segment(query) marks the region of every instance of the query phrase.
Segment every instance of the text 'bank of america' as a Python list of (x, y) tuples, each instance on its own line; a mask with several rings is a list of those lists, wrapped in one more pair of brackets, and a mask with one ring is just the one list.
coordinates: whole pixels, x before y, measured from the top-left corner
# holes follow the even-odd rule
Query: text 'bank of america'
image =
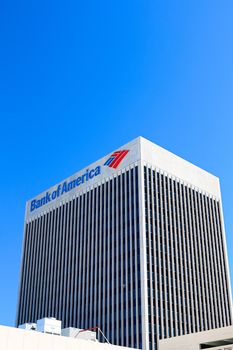
[(143, 138), (139, 137), (81, 171), (27, 202), (17, 320), (17, 325), (38, 320), (44, 317), (55, 317), (63, 321), (63, 327), (75, 327), (84, 329), (99, 326), (111, 343), (145, 349), (158, 349), (159, 339), (177, 336), (232, 325), (232, 304), (219, 179)]

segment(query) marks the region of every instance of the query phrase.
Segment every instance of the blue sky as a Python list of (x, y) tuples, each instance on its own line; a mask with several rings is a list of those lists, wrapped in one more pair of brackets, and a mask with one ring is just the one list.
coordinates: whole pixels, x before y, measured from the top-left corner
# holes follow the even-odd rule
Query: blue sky
[(1, 152), (0, 165), (0, 312), (0, 324), (13, 325), (15, 319), (25, 204), (26, 200), (136, 137), (141, 135), (212, 173), (220, 177), (232, 282), (233, 280), (233, 216), (232, 207), (233, 139), (232, 135), (233, 123), (233, 4), (231, 0), (160, 1), (154, 0), (82, 1), (11, 1), (1, 0), (0, 7), (0, 147)]

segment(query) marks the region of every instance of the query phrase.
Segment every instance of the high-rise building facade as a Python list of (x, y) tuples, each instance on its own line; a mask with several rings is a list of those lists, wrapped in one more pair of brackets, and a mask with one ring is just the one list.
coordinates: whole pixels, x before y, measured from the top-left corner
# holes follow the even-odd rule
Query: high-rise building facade
[(17, 325), (27, 322), (33, 322), (44, 317), (55, 317), (62, 320), (63, 327), (89, 328), (99, 326), (111, 343), (139, 348), (156, 350), (161, 339), (232, 325), (232, 304), (219, 179), (143, 138), (139, 137), (119, 149), (27, 202), (26, 212), (17, 319)]

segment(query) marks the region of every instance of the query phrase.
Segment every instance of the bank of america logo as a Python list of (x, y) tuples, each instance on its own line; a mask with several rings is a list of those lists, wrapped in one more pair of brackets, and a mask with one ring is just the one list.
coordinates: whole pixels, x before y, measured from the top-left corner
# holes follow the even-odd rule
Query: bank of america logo
[(120, 151), (115, 151), (110, 157), (104, 164), (106, 166), (108, 166), (112, 168), (116, 169), (121, 162), (127, 154), (130, 151), (128, 150), (124, 150)]

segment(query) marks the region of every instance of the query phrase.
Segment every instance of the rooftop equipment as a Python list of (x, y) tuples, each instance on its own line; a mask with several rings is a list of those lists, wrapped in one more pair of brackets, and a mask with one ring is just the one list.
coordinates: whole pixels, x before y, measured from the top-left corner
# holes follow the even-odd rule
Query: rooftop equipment
[(35, 323), (25, 323), (20, 325), (19, 324), (18, 328), (26, 330), (37, 330), (37, 324)]
[(90, 329), (86, 330), (79, 329), (77, 328), (70, 327), (62, 329), (61, 334), (63, 336), (70, 337), (78, 339), (88, 340), (91, 341), (98, 342), (97, 338), (96, 337), (96, 331), (88, 330)]
[(57, 335), (61, 335), (61, 321), (57, 320), (56, 318), (48, 317), (49, 318), (45, 318), (38, 320), (37, 321), (37, 331), (39, 332), (53, 334)]

